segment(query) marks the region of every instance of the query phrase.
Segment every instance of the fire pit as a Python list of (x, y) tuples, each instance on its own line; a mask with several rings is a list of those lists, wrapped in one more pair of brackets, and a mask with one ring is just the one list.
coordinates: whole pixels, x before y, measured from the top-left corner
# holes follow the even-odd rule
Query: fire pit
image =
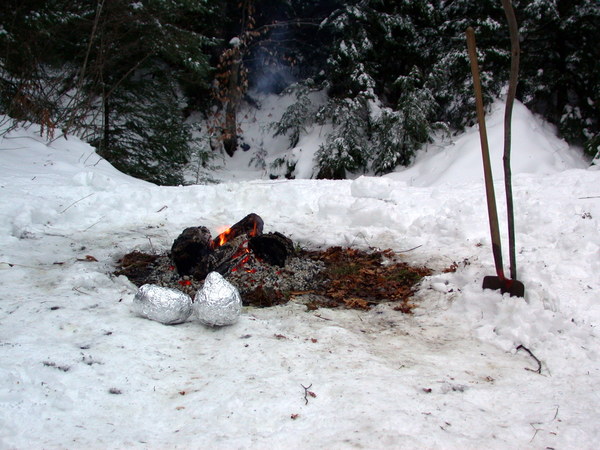
[(135, 284), (139, 286), (147, 283), (176, 288), (188, 294), (193, 298), (197, 290), (201, 288), (208, 273), (217, 271), (239, 290), (244, 304), (263, 307), (285, 303), (293, 298), (300, 298), (311, 308), (341, 306), (366, 309), (383, 301), (398, 302), (397, 309), (408, 312), (410, 308), (409, 299), (413, 292), (415, 284), (424, 276), (431, 272), (425, 268), (414, 268), (395, 260), (396, 256), (390, 251), (375, 251), (368, 253), (353, 249), (331, 248), (324, 251), (306, 251), (298, 249), (288, 237), (278, 232), (263, 233), (263, 220), (256, 214), (250, 214), (213, 239), (209, 229), (203, 226), (186, 228), (174, 241), (169, 255), (151, 255), (135, 252), (125, 255), (120, 262), (121, 267), (115, 274), (125, 275)]

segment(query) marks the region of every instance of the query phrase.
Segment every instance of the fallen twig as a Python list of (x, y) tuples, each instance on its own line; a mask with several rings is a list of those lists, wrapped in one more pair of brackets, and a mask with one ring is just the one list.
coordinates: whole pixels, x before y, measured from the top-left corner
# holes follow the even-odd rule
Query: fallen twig
[(91, 225), (82, 231), (84, 232), (88, 231), (90, 229), (94, 226), (101, 222), (103, 221), (101, 220), (103, 220), (105, 216), (102, 216), (101, 219)]
[(61, 214), (63, 213), (70, 208), (79, 202), (86, 199), (91, 196), (95, 194), (93, 193), (90, 194), (74, 202), (61, 211), (60, 212), (59, 214)]
[(559, 405), (558, 407), (557, 405), (556, 410), (554, 417), (553, 417), (552, 421), (556, 420), (557, 417), (559, 412)]
[(530, 423), (530, 425), (535, 431), (532, 437), (529, 442), (530, 443), (534, 440), (538, 433), (541, 429), (542, 428), (536, 428), (535, 425), (540, 425), (540, 423)]
[(2, 265), (8, 265), (10, 268), (15, 267), (19, 267), (33, 269), (38, 269), (41, 267), (47, 267), (51, 265), (49, 264), (41, 264), (36, 266), (26, 265), (16, 263), (12, 263), (5, 261), (0, 261), (1, 266)]
[(525, 370), (536, 372), (539, 374), (541, 374), (542, 365), (539, 359), (527, 348), (522, 345), (519, 345), (516, 349), (517, 351), (521, 350), (521, 349), (525, 351), (536, 361), (538, 365), (538, 369), (536, 370), (528, 368), (525, 368)]
[(80, 290), (78, 287), (73, 287), (72, 290), (81, 294), (86, 295), (91, 295), (91, 294)]
[(333, 320), (332, 319), (324, 317), (319, 314), (314, 314), (314, 316), (323, 320), (329, 321)]
[(313, 392), (308, 390), (312, 387), (312, 383), (307, 387), (305, 386), (301, 384), (301, 385), (304, 390), (304, 395), (305, 405), (309, 404), (308, 403), (308, 396), (310, 396), (314, 398), (316, 397), (316, 394)]
[(417, 249), (423, 246), (421, 245), (419, 245), (410, 249), (404, 250), (399, 251), (398, 253), (404, 253), (412, 251)]

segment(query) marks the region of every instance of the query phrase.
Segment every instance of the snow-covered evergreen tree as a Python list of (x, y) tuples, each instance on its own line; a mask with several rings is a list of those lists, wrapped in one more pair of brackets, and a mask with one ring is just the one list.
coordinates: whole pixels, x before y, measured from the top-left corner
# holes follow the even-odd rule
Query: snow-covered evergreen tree
[[(349, 171), (373, 169), (377, 173), (387, 172), (400, 164), (408, 164), (413, 154), (429, 137), (435, 104), (429, 88), (422, 82), (421, 72), (430, 66), (435, 56), (435, 46), (429, 46), (428, 41), (434, 32), (437, 17), (435, 1), (408, 1), (390, 2), (365, 0), (351, 3), (333, 14), (324, 24), (333, 28), (332, 34), (336, 37), (326, 70), (331, 106), (323, 108), (320, 114), (321, 120), (330, 120), (334, 125), (334, 130), (316, 154), (321, 174), (338, 177)], [(376, 118), (369, 114), (369, 104), (379, 104), (383, 111)]]
[(294, 93), (297, 102), (292, 103), (286, 110), (279, 121), (272, 124), (272, 128), (274, 131), (274, 137), (281, 135), (287, 135), (289, 139), (289, 148), (294, 148), (298, 143), (301, 133), (306, 131), (306, 127), (312, 124), (315, 118), (316, 110), (309, 96), (314, 88), (310, 80), (303, 83), (298, 83), (287, 89), (286, 93)]
[(600, 134), (600, 49), (600, 7), (597, 1), (591, 0), (558, 1), (554, 0), (536, 0), (523, 3), (518, 12), (522, 18), (522, 73), (520, 91), (525, 104), (557, 124), (560, 132), (568, 141), (583, 145), (592, 157), (595, 153)]
[(475, 102), (473, 92), (473, 85), (466, 45), (465, 31), (470, 26), (475, 29), (481, 81), (485, 104), (490, 105), (495, 97), (499, 95), (503, 87), (507, 84), (510, 65), (510, 42), (504, 13), (500, 2), (495, 0), (483, 0), (475, 2), (471, 0), (456, 0), (442, 3), (441, 20), (436, 41), (438, 58), (427, 75), (427, 85), (433, 94), (438, 104), (437, 120), (445, 122), (453, 128), (459, 129), (474, 122), (475, 114)]
[(182, 99), (174, 80), (164, 75), (164, 67), (158, 66), (153, 72), (140, 73), (133, 79), (124, 84), (113, 93), (108, 101), (108, 117), (104, 118), (110, 122), (110, 133), (101, 136), (102, 141), (96, 142), (102, 154), (108, 156), (113, 165), (125, 173), (162, 185), (175, 185), (183, 183), (183, 169), (190, 159), (192, 136), (190, 126), (185, 122), (180, 103)]
[(368, 100), (363, 96), (331, 100), (319, 113), (317, 119), (322, 122), (332, 120), (334, 127), (333, 132), (328, 135), (325, 143), (321, 145), (316, 155), (319, 170), (316, 178), (345, 179), (348, 172), (353, 173), (366, 169), (370, 156), (369, 125), (370, 121)]
[(376, 174), (380, 174), (390, 172), (400, 165), (409, 165), (416, 151), (429, 140), (436, 128), (445, 128), (445, 124), (432, 122), (436, 107), (435, 99), (431, 91), (423, 83), (419, 68), (415, 67), (408, 75), (399, 77), (397, 81), (400, 95), (396, 109), (385, 108), (375, 122), (372, 143), (373, 162), (371, 166)]
[(87, 2), (58, 0), (43, 2), (36, 0), (8, 1), (12, 3), (0, 20), (0, 42), (4, 50), (0, 57), (1, 106), (3, 111), (17, 118), (46, 123), (95, 143), (102, 155), (128, 173), (161, 183), (179, 183), (182, 177), (177, 173), (185, 159), (182, 154), (187, 145), (183, 140), (190, 135), (182, 119), (182, 104), (173, 92), (193, 84), (197, 90), (208, 89), (210, 65), (207, 49), (212, 41), (198, 31), (212, 12), (206, 1), (185, 0), (137, 2), (122, 0), (96, 3), (92, 8)]

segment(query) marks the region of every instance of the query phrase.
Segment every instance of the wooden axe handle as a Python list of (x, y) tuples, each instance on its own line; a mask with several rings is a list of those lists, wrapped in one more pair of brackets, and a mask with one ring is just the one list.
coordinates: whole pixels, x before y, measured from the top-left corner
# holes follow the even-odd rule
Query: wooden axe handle
[(488, 210), (488, 214), (494, 261), (497, 274), (501, 280), (506, 280), (504, 275), (498, 217), (490, 158), (485, 121), (483, 98), (480, 80), (476, 49), (475, 33), (472, 27), (468, 27), (466, 31), (468, 50), (473, 78), (477, 115), (481, 145)]

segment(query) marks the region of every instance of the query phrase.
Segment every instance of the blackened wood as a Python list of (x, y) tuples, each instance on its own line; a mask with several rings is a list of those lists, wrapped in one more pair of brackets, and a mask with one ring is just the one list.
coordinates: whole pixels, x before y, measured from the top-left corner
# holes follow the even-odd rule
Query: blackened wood
[(272, 265), (276, 265), (280, 267), (284, 267), (287, 258), (293, 255), (294, 251), (293, 242), (281, 233), (276, 232), (274, 233), (269, 233), (254, 237), (249, 240), (248, 245), (249, 249), (259, 258)]
[(214, 250), (207, 258), (207, 265), (209, 270), (218, 272), (222, 275), (226, 275), (234, 267), (242, 261), (248, 254), (245, 247), (243, 245), (246, 240), (246, 236), (238, 236), (238, 237), (214, 249)]
[(202, 279), (208, 274), (207, 258), (212, 251), (212, 243), (210, 231), (205, 227), (190, 227), (185, 229), (175, 240), (171, 249), (171, 258), (180, 275), (193, 275), (197, 278)]

